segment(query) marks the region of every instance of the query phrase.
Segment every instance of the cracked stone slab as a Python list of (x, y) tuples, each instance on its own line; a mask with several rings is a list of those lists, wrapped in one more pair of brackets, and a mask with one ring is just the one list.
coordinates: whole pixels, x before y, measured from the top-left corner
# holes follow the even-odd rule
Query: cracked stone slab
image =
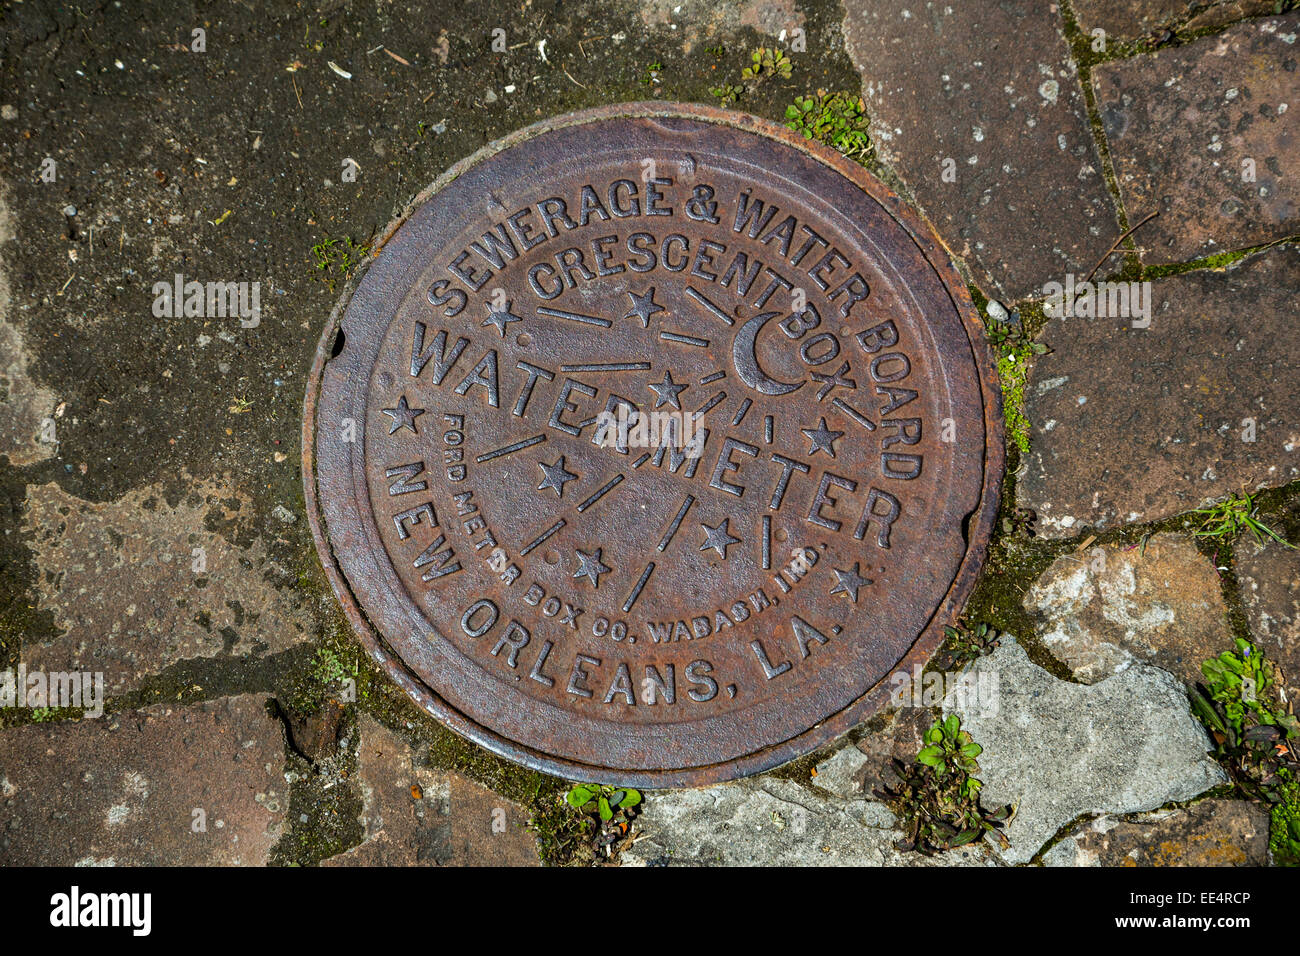
[(1269, 815), (1265, 810), (1246, 801), (1206, 799), (1189, 808), (1158, 811), (1128, 819), (1105, 816), (1079, 824), (1043, 855), (1042, 861), (1045, 866), (1132, 867), (1168, 867), (1173, 866), (1232, 867), (1268, 865)]
[(1273, 0), (1172, 0), (1074, 0), (1073, 7), (1082, 30), (1090, 34), (1097, 29), (1105, 30), (1108, 43), (1111, 39), (1129, 39), (1157, 33), (1164, 29), (1192, 29), (1225, 25), (1248, 16), (1255, 16), (1270, 12), (1275, 8)]
[(408, 743), (367, 715), (359, 719), (358, 779), (363, 806), (360, 818), (366, 838), (360, 845), (322, 862), (326, 866), (540, 866), (535, 836), (526, 826), (527, 812), (517, 804), (460, 775), (419, 766)]
[(311, 617), (291, 589), (275, 587), (266, 577), (292, 579), (288, 570), (270, 561), (259, 539), (242, 548), (208, 526), (211, 519), (232, 520), (244, 509), (234, 490), (222, 481), (194, 482), (185, 498), (169, 503), (159, 485), (135, 490), (115, 502), (93, 503), (67, 494), (55, 483), (28, 487), (24, 531), (38, 571), (36, 590), (40, 609), (51, 611), (63, 634), (49, 643), (24, 645), (20, 655), (30, 670), (103, 672), (108, 694), (136, 689), (144, 678), (182, 660), (230, 655), (242, 657), (279, 652), (312, 637)]
[(1300, 711), (1300, 550), (1285, 548), (1275, 542), (1259, 543), (1244, 535), (1234, 549), (1234, 561), (1241, 599), (1245, 607), (1252, 635), (1266, 656), (1278, 663), (1283, 672), (1287, 697)]
[(1159, 533), (1142, 545), (1100, 545), (1058, 557), (1028, 589), (1022, 603), (1038, 622), (1038, 635), (1049, 651), (1069, 666), (1076, 680), (1092, 684), (1137, 663), (1155, 664), (1191, 684), (1203, 679), (1199, 663), (1233, 647), (1217, 570), (1209, 559), (1200, 553), (1190, 535)]
[(983, 845), (961, 848), (933, 858), (897, 850), (895, 843), (902, 838), (893, 813), (882, 803), (864, 799), (841, 799), (819, 795), (789, 780), (763, 776), (731, 784), (695, 790), (662, 791), (648, 794), (635, 826), (638, 836), (622, 857), (622, 865), (773, 866), (810, 866), (987, 865), (991, 862)]
[(1172, 674), (1141, 663), (1096, 684), (1086, 685), (1059, 680), (1031, 662), (1021, 646), (1008, 643), (973, 665), (976, 673), (988, 669), (998, 672), (1000, 699), (996, 717), (975, 706), (944, 708), (961, 716), (963, 726), (984, 749), (979, 759), (985, 806), (1017, 804), (1017, 813), (1004, 832), (1011, 846), (1000, 854), (1006, 862), (1027, 863), (1054, 834), (1081, 815), (1147, 812), (1171, 802), (1190, 799), (1227, 780), (1223, 770), (1209, 757), (1207, 736), (1190, 713), (1186, 694)]
[(846, 799), (853, 799), (870, 793), (865, 786), (865, 778), (870, 769), (871, 761), (868, 755), (855, 746), (846, 746), (816, 765), (815, 772), (810, 782), (815, 788)]
[[(35, 383), (28, 372), (29, 358), (22, 335), (8, 318), (12, 301), (9, 283), (4, 264), (0, 261), (0, 456), (6, 456), (12, 465), (27, 466), (51, 457), (56, 447), (58, 422), (54, 418), (56, 400), (52, 391)], [(4, 185), (0, 182), (0, 257), (8, 258), (15, 234), (12, 214), (4, 200)]]
[(1048, 539), (1076, 535), (1083, 527), (1106, 528), (1130, 522), (1152, 522), (1194, 509), (1238, 491), (1280, 486), (1300, 477), (1300, 425), (1295, 416), (1295, 395), (1300, 392), (1300, 338), (1294, 331), (1294, 290), (1300, 287), (1300, 248), (1286, 244), (1243, 259), (1224, 270), (1198, 270), (1152, 282), (1150, 327), (1134, 329), (1131, 318), (1050, 318), (1040, 338), (1053, 350), (1036, 359), (1026, 389), (1026, 411), (1032, 425), (1031, 447), (1017, 491), (1019, 505), (1037, 511), (1039, 532)]
[(906, 0), (846, 0), (844, 28), (848, 52), (861, 75), (876, 150), (900, 177), (951, 250), (976, 267), (978, 282), (1004, 299), (1021, 299), (1068, 272), (1087, 273), (1120, 234), (1114, 208), (1104, 178), (1075, 64), (1066, 45), (1058, 6), (1033, 0), (1010, 0), (996, 4), (920, 4)]
[(1159, 216), (1134, 233), (1144, 264), (1172, 263), (1264, 243), (1300, 232), (1300, 105), (1296, 96), (1300, 13), (1249, 21), (1185, 45), (1096, 66), (1091, 77), (1125, 208), (1132, 224), (1158, 209)]
[(283, 773), (285, 746), (282, 723), (268, 715), (265, 695), (245, 694), (182, 707), (156, 706), (92, 720), (29, 724), (0, 731), (0, 865), (73, 866), (124, 866), (266, 865), (283, 828), (288, 798)]

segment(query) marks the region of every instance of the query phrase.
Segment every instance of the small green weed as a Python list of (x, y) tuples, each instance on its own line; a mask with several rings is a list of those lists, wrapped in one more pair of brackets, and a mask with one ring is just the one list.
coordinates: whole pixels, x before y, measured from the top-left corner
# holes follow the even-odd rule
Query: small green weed
[(1257, 542), (1262, 544), (1271, 539), (1289, 549), (1296, 548), (1256, 518), (1256, 505), (1251, 495), (1244, 492), (1207, 508), (1197, 510), (1193, 513), (1204, 517), (1201, 527), (1193, 533), (1197, 536), (1232, 541), (1243, 530), (1249, 530)]
[(349, 675), (337, 653), (329, 647), (322, 647), (317, 652), (315, 664), (313, 668), (313, 676), (320, 684), (333, 685), (340, 683)]
[(638, 790), (627, 788), (616, 788), (606, 785), (583, 784), (574, 786), (565, 796), (566, 802), (575, 809), (582, 809), (590, 804), (596, 811), (602, 822), (611, 822), (618, 811), (630, 810), (642, 802), (642, 797)]
[(1276, 664), (1268, 660), (1256, 645), (1238, 637), (1235, 651), (1227, 651), (1201, 664), (1206, 681), (1191, 690), (1192, 711), (1208, 730), (1215, 745), (1215, 756), (1228, 769), (1238, 789), (1246, 796), (1270, 806), (1270, 846), (1277, 864), (1300, 865), (1300, 762), (1296, 761), (1295, 748), (1300, 735), (1300, 725), (1282, 694), (1283, 676)]
[(795, 98), (794, 103), (786, 108), (786, 126), (798, 133), (836, 149), (847, 157), (863, 164), (872, 156), (873, 146), (869, 136), (869, 119), (862, 98), (851, 93), (818, 91), (814, 96), (800, 96)]
[(751, 52), (751, 64), (742, 70), (742, 80), (758, 82), (775, 76), (784, 79), (790, 79), (792, 72), (792, 62), (781, 49), (762, 47)]
[(1036, 513), (1033, 509), (1021, 508), (1012, 508), (1002, 517), (1000, 525), (1003, 534), (1011, 536), (1019, 534), (1030, 539), (1036, 537), (1037, 533), (1034, 527), (1037, 517)]
[(784, 52), (775, 48), (760, 47), (751, 52), (749, 64), (742, 69), (740, 84), (722, 84), (709, 90), (710, 94), (719, 99), (721, 105), (725, 107), (734, 104), (748, 91), (773, 78), (789, 79), (792, 74), (792, 62)]
[(1220, 747), (1229, 753), (1246, 752), (1267, 748), (1278, 740), (1300, 736), (1300, 723), (1285, 707), (1277, 690), (1281, 683), (1279, 670), (1253, 643), (1241, 638), (1236, 638), (1236, 651), (1225, 651), (1218, 656), (1202, 663), (1201, 668), (1207, 682), (1193, 689), (1192, 699), (1193, 709), (1211, 731)]
[(980, 799), (981, 781), (973, 775), (979, 772), (977, 759), (983, 749), (960, 726), (960, 718), (954, 714), (932, 726), (924, 735), (924, 745), (911, 765), (894, 758), (891, 766), (899, 781), (896, 786), (876, 792), (876, 796), (892, 803), (899, 813), (905, 836), (898, 846), (904, 850), (913, 850), (928, 855), (969, 844), (992, 834), (1004, 848), (1010, 845), (1000, 830), (1014, 817), (1014, 807), (1006, 805), (990, 811), (983, 807)]
[(565, 803), (588, 819), (588, 824), (581, 827), (581, 833), (591, 833), (593, 850), (597, 860), (602, 853), (608, 859), (631, 843), (631, 824), (642, 802), (642, 794), (635, 789), (593, 784), (578, 784), (565, 793)]
[(719, 99), (720, 105), (724, 107), (729, 106), (735, 103), (746, 90), (743, 86), (728, 84), (724, 84), (719, 86), (711, 88), (709, 91), (711, 95)]
[(952, 670), (960, 667), (990, 653), (998, 647), (1000, 638), (999, 632), (986, 623), (980, 623), (972, 627), (960, 622), (955, 626), (945, 626), (943, 630), (947, 638), (936, 660), (936, 666), (943, 670)]

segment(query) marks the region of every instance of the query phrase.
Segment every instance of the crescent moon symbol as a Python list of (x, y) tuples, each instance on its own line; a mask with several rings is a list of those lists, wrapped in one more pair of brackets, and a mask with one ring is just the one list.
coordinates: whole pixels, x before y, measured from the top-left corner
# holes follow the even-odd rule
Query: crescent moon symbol
[(756, 342), (758, 334), (768, 321), (781, 313), (775, 312), (764, 312), (748, 320), (739, 330), (733, 344), (733, 361), (738, 375), (745, 384), (764, 395), (776, 396), (791, 393), (802, 387), (804, 382), (788, 383), (773, 379), (762, 368), (756, 355)]

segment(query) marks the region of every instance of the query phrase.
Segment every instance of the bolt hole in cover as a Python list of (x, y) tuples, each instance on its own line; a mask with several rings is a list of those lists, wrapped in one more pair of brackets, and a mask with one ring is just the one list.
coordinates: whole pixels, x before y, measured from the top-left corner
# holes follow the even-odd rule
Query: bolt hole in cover
[(452, 167), (389, 228), (324, 330), (309, 385), (304, 418), (305, 487), (316, 544), (338, 597), (373, 658), (428, 712), (491, 752), (566, 777), (646, 787), (700, 785), (765, 770), (828, 742), (888, 702), (893, 672), (926, 662), (975, 582), (996, 511), (1004, 459), (999, 393), (972, 301), (932, 230), (879, 181), (838, 154), (766, 121), (701, 106), (631, 103), (560, 117), (509, 136)]

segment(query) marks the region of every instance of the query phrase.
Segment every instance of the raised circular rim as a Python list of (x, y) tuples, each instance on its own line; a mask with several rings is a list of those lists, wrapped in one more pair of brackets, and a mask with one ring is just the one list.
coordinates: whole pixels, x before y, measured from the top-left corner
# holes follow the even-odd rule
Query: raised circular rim
[(775, 123), (749, 114), (686, 103), (635, 102), (602, 106), (544, 120), (496, 140), (454, 164), (410, 201), (382, 232), (372, 250), (339, 296), (323, 331), (310, 370), (303, 411), (302, 466), (307, 515), (319, 559), (340, 604), (369, 655), (422, 709), (468, 740), (506, 759), (562, 778), (603, 782), (647, 789), (707, 785), (766, 771), (818, 749), (882, 708), (892, 690), (884, 679), (844, 708), (790, 738), (726, 761), (676, 769), (644, 771), (605, 767), (544, 753), (490, 730), (447, 703), (419, 679), (390, 648), (364, 612), (335, 557), (318, 504), (314, 446), (317, 407), (323, 375), (348, 304), (383, 247), (419, 206), (472, 168), (499, 153), (545, 133), (606, 120), (626, 118), (683, 118), (721, 125), (772, 139), (805, 153), (851, 181), (887, 210), (918, 246), (947, 291), (965, 329), (983, 403), (985, 444), (980, 495), (965, 529), (966, 549), (950, 586), (896, 669), (909, 671), (928, 662), (944, 640), (943, 625), (952, 623), (970, 596), (982, 568), (1000, 504), (1005, 455), (1002, 399), (995, 363), (972, 299), (953, 263), (950, 252), (923, 217), (865, 169), (835, 151)]

